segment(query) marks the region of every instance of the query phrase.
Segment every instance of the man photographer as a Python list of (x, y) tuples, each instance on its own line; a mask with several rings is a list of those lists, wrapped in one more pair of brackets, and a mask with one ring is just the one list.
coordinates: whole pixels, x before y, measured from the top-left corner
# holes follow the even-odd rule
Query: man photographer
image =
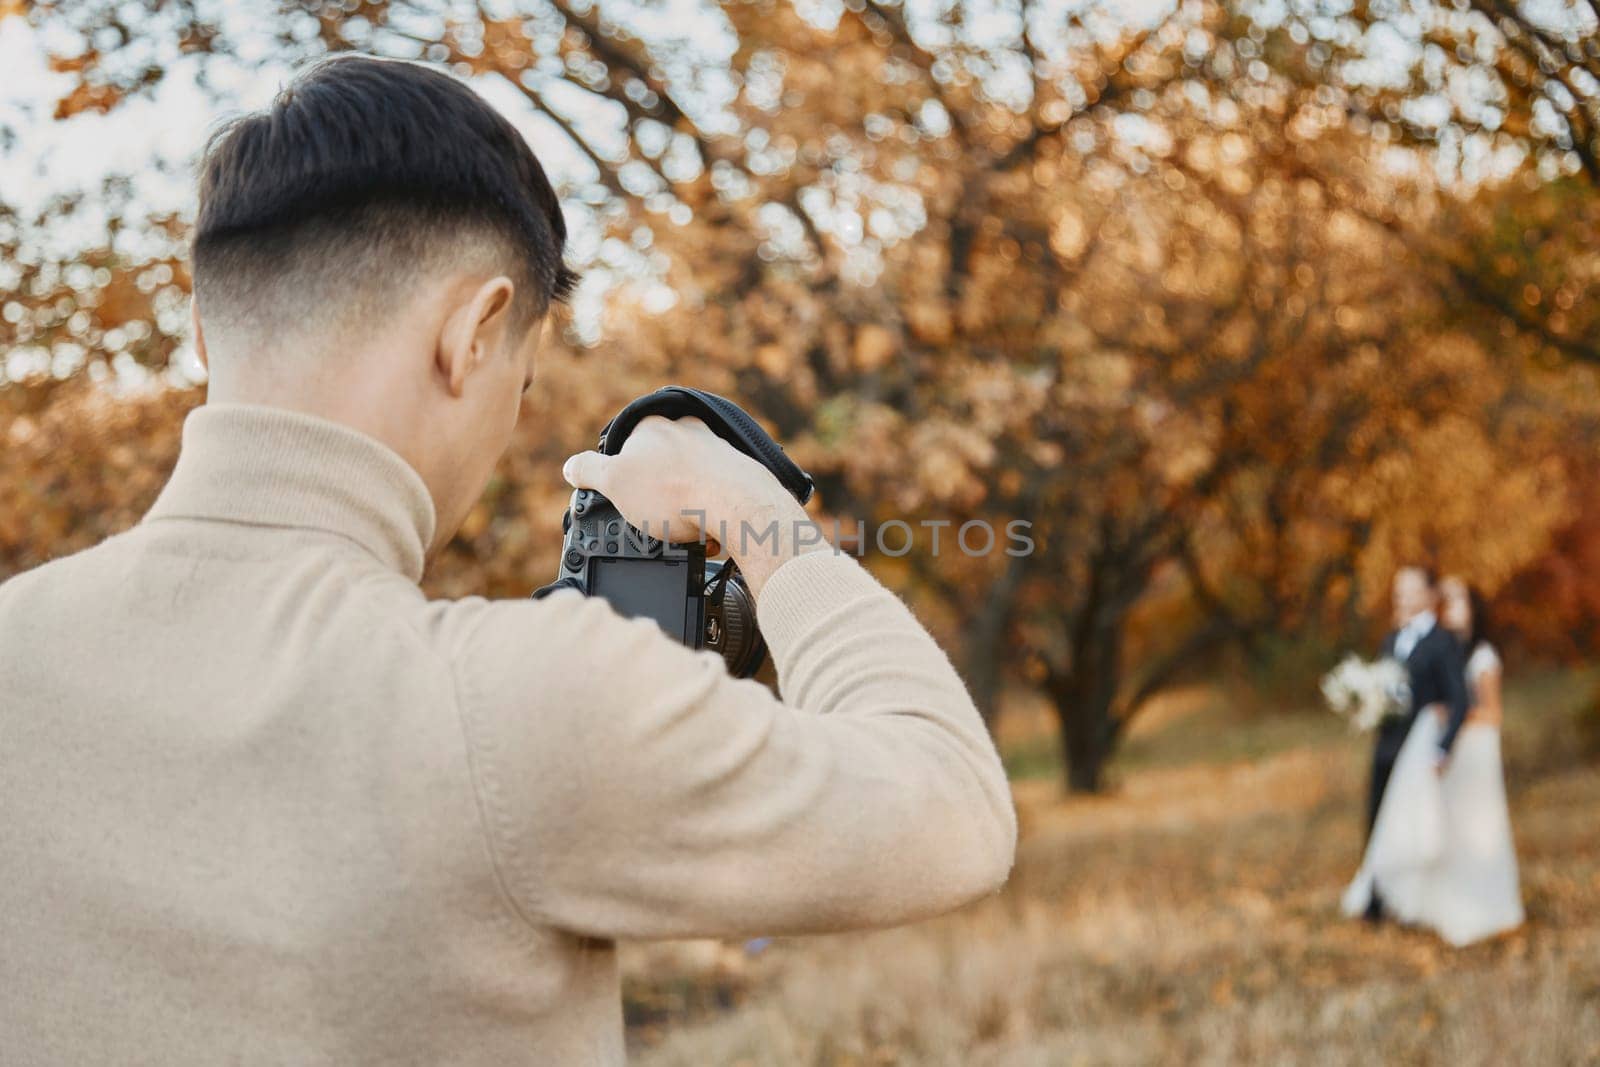
[(195, 345), (209, 369), (208, 401), (187, 420), (177, 470), (142, 524), (88, 551), (36, 568), (0, 588), (0, 1047), (9, 1063), (589, 1064), (624, 1058), (615, 939), (792, 934), (899, 923), (945, 911), (997, 889), (1013, 861), (1015, 818), (997, 754), (955, 670), (911, 614), (852, 560), (794, 536), (805, 513), (769, 472), (693, 421), (646, 420), (615, 457), (586, 453), (567, 462), (569, 481), (600, 490), (634, 521), (700, 511), (708, 525), (783, 530), (739, 558), (778, 670), (783, 700), (597, 600), (562, 591), (541, 601), (426, 601), (417, 585), (426, 557), (450, 540), (509, 442), (551, 305), (570, 289), (559, 204), (535, 157), (510, 125), (459, 81), (419, 66), (351, 57), (322, 64), (212, 140), (202, 163), (194, 257)]

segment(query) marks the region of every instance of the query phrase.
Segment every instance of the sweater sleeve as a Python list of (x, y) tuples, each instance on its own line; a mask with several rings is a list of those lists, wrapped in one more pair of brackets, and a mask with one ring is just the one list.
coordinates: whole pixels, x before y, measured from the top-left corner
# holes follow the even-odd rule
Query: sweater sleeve
[(528, 921), (590, 936), (642, 938), (798, 933), (892, 924), (938, 914), (996, 889), (1009, 874), (1017, 829), (1008, 784), (988, 733), (952, 664), (904, 605), (847, 556), (815, 551), (783, 564), (762, 590), (757, 615), (778, 669), (781, 700), (757, 682), (730, 678), (716, 654), (685, 650), (648, 621), (622, 619), (603, 601), (562, 593), (540, 602), (476, 603), (456, 631), (457, 692), (486, 830), (505, 893)]

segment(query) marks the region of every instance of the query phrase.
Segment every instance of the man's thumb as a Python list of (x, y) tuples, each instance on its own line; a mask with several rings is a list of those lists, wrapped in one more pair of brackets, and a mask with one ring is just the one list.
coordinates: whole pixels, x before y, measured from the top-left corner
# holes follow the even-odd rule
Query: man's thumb
[(575, 488), (584, 488), (604, 491), (603, 483), (611, 458), (594, 451), (587, 451), (570, 456), (563, 465), (562, 472), (564, 479)]

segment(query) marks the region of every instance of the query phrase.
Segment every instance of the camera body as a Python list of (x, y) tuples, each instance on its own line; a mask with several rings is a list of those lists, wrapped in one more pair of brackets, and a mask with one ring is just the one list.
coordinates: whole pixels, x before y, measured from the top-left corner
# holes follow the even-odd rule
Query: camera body
[(557, 583), (606, 598), (621, 615), (653, 619), (666, 634), (690, 648), (713, 650), (722, 656), (731, 675), (749, 677), (760, 668), (766, 649), (756, 626), (755, 601), (732, 561), (707, 560), (705, 542), (670, 543), (633, 528), (607, 498), (592, 489), (575, 490), (563, 519), (564, 539)]
[[(707, 560), (705, 542), (669, 543), (630, 526), (610, 500), (592, 489), (579, 489), (573, 493), (563, 520), (564, 543), (556, 580), (534, 592), (536, 599), (563, 587), (606, 598), (621, 615), (653, 619), (670, 637), (691, 648), (718, 652), (734, 677), (753, 676), (765, 658), (766, 646), (758, 630), (755, 599), (732, 561)], [(794, 463), (750, 415), (726, 398), (695, 388), (668, 386), (632, 401), (609, 422), (600, 435), (599, 451), (615, 456), (632, 430), (646, 417), (697, 418), (719, 437), (766, 467), (802, 505), (815, 489), (811, 476)]]

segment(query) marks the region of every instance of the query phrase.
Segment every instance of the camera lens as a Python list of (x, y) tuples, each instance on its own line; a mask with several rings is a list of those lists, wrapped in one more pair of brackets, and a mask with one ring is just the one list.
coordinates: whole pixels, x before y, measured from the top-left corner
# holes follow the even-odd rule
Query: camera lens
[[(724, 561), (706, 561), (706, 621), (705, 646), (722, 654), (729, 673), (735, 677), (751, 677), (760, 667), (765, 655), (765, 645), (757, 627), (756, 605), (748, 587), (731, 563)], [(723, 574), (725, 567), (730, 573)]]

